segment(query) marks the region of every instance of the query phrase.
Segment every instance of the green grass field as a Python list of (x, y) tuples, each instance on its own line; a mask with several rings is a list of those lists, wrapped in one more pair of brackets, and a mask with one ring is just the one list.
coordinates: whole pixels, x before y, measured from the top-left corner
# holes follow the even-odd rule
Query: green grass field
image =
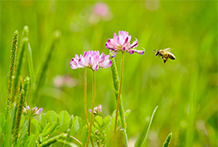
[[(37, 106), (42, 107), (44, 112), (49, 110), (53, 110), (58, 113), (63, 110), (67, 110), (72, 115), (81, 116), (85, 124), (85, 116), (83, 103), (84, 77), (83, 79), (84, 70), (80, 69), (74, 70), (70, 68), (70, 60), (77, 54), (83, 54), (84, 51), (95, 50), (109, 54), (109, 50), (105, 47), (105, 43), (119, 31), (128, 31), (132, 38), (132, 42), (136, 37), (139, 42), (137, 49), (140, 50), (145, 49), (144, 55), (132, 54), (125, 53), (124, 64), (124, 70), (122, 94), (125, 110), (130, 109), (131, 112), (127, 119), (127, 130), (130, 146), (132, 142), (134, 143), (145, 119), (151, 115), (155, 107), (159, 106), (154, 117), (150, 130), (146, 146), (153, 147), (160, 147), (163, 143), (170, 132), (173, 133), (170, 147), (213, 147), (218, 146), (218, 73), (217, 68), (218, 62), (217, 41), (218, 3), (214, 1), (117, 1), (104, 1), (109, 6), (110, 14), (107, 19), (92, 17), (92, 8), (99, 1), (59, 1), (55, 0), (47, 1), (34, 1), (0, 1), (0, 26), (0, 90), (2, 90), (0, 101), (0, 112), (5, 112), (6, 101), (7, 97), (7, 81), (4, 85), (5, 78), (9, 70), (11, 43), (14, 31), (18, 29), (20, 39), (24, 25), (29, 26), (29, 41), (32, 49), (33, 61), (36, 79), (42, 69), (42, 64), (46, 59), (47, 49), (51, 41), (53, 32), (58, 29), (61, 33), (61, 37), (58, 45), (54, 52), (54, 56), (51, 60), (46, 75), (45, 83), (38, 95)], [(100, 104), (102, 105), (103, 116), (110, 114), (116, 109), (116, 104), (111, 73), (111, 69), (99, 69), (95, 74), (96, 78), (96, 106)], [(175, 61), (169, 59), (165, 65), (161, 58), (155, 56), (155, 54), (152, 50), (168, 48), (172, 48), (171, 52), (177, 57)], [(54, 82), (55, 77), (59, 75), (63, 76), (67, 75), (73, 78), (72, 85), (58, 87)], [(92, 72), (88, 69), (88, 107), (91, 108), (92, 86)], [(30, 75), (26, 57), (21, 72), (23, 78)], [(119, 73), (121, 53), (118, 53), (115, 58)], [(120, 146), (125, 146), (124, 140), (121, 135)], [(28, 97), (28, 102), (32, 101), (31, 96)], [(21, 43), (18, 38), (18, 45)], [(32, 91), (30, 89), (29, 96)]]

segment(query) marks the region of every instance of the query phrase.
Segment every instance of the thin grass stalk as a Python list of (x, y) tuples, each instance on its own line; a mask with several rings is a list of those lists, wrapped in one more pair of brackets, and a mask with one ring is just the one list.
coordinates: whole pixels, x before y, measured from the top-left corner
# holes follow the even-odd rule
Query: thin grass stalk
[(94, 72), (96, 71), (93, 71), (93, 79), (92, 84), (93, 82), (92, 89), (92, 95), (93, 93), (92, 98), (92, 108), (91, 115), (90, 124), (88, 138), (87, 142), (86, 147), (88, 147), (89, 141), (91, 137), (92, 126), (93, 118), (94, 113), (93, 115), (94, 110), (95, 96), (95, 77)]
[(40, 71), (39, 72), (38, 80), (35, 91), (33, 96), (32, 103), (33, 106), (36, 105), (37, 101), (38, 94), (40, 93), (42, 87), (43, 87), (45, 80), (45, 76), (47, 72), (49, 66), (54, 53), (54, 51), (58, 42), (60, 37), (60, 33), (59, 31), (55, 31), (53, 35), (53, 38), (52, 43), (50, 49), (49, 49), (46, 57), (45, 58), (44, 62), (41, 67), (42, 67)]
[(13, 85), (13, 79), (15, 70), (16, 58), (17, 47), (18, 37), (18, 32), (17, 29), (14, 33), (14, 35), (12, 43), (11, 56), (11, 60), (9, 68), (8, 84), (7, 97), (6, 111), (5, 115), (6, 121), (9, 113), (11, 102), (12, 89)]
[[(118, 100), (118, 94), (120, 82), (119, 81), (118, 73), (115, 60), (116, 59), (112, 58), (112, 67), (111, 65), (112, 76), (114, 88), (116, 100)], [(124, 113), (124, 109), (123, 104), (122, 95), (120, 95), (119, 111), (120, 116), (121, 120), (122, 127), (124, 132), (125, 138), (126, 147), (128, 147), (128, 139), (126, 131), (126, 127), (127, 127)]]
[(117, 121), (118, 117), (119, 105), (121, 93), (122, 85), (123, 73), (123, 69), (124, 57), (124, 53), (122, 53), (121, 62), (121, 71), (120, 80), (120, 84), (118, 96), (117, 102), (116, 113), (115, 120), (114, 135), (114, 142), (116, 145), (116, 135)]
[(171, 139), (172, 137), (172, 132), (170, 133), (169, 134), (166, 139), (163, 145), (163, 147), (168, 147)]
[(13, 92), (12, 97), (12, 101), (13, 103), (17, 94), (18, 88), (17, 88), (19, 83), (20, 75), (20, 74), (22, 70), (22, 66), (24, 58), (25, 52), (25, 48), (27, 47), (28, 39), (28, 34), (29, 30), (27, 26), (25, 26), (22, 33), (21, 43), (19, 49), (17, 64), (17, 67), (15, 75), (14, 84)]
[(145, 123), (143, 125), (142, 130), (139, 134), (138, 138), (135, 144), (135, 147), (139, 147), (144, 146), (142, 145), (146, 142), (150, 128), (153, 120), (153, 118), (158, 107), (157, 105), (154, 110), (150, 119), (150, 121), (148, 126), (147, 128), (147, 124), (146, 126), (147, 122), (145, 119)]

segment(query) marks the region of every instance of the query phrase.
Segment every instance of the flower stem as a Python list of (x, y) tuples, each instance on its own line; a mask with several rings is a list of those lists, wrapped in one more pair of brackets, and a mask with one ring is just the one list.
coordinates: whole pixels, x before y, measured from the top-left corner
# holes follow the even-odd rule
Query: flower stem
[(87, 70), (85, 67), (84, 78), (84, 104), (85, 114), (87, 125), (90, 125), (88, 124), (88, 120), (87, 107)]
[(91, 137), (91, 132), (93, 117), (94, 108), (95, 96), (95, 81), (94, 70), (93, 73), (93, 84), (92, 88), (93, 92), (92, 95), (93, 93), (92, 102), (92, 108), (91, 115), (90, 124), (88, 138), (87, 142), (86, 147), (88, 147), (89, 141), (89, 140)]
[(123, 72), (123, 67), (124, 57), (124, 53), (122, 53), (121, 62), (121, 69), (120, 84), (118, 96), (117, 102), (116, 113), (115, 121), (114, 136), (114, 143), (116, 146), (116, 135), (117, 121), (118, 115), (119, 105), (121, 93), (122, 86)]
[(29, 119), (28, 132), (28, 136), (30, 136), (30, 132), (31, 124), (31, 119)]

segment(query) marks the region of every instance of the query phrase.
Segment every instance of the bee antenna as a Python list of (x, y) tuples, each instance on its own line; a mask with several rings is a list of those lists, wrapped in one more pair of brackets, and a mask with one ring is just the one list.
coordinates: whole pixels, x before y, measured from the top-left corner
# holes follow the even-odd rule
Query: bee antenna
[(156, 52), (157, 51), (153, 49), (152, 51)]

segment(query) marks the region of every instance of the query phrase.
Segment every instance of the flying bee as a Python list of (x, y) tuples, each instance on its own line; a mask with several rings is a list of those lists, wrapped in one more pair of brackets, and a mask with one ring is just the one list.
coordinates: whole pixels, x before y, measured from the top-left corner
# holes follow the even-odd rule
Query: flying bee
[(155, 52), (155, 56), (157, 56), (157, 55), (163, 59), (163, 60), (165, 64), (168, 59), (169, 58), (173, 60), (175, 60), (175, 56), (170, 52), (169, 53), (170, 49), (171, 48), (165, 48), (167, 49), (159, 50), (154, 51), (156, 50), (152, 50)]

